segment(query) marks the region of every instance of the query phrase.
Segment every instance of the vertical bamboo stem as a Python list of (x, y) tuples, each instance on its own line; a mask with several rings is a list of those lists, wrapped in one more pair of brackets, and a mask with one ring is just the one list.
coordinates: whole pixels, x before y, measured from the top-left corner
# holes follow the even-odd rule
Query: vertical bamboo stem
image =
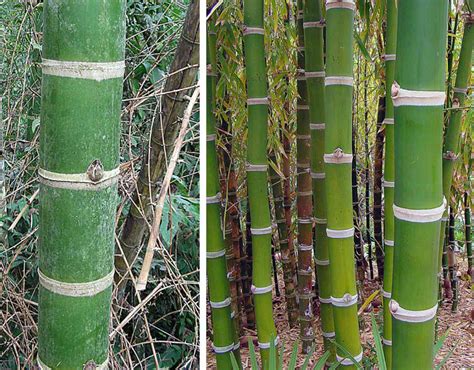
[(431, 369), (433, 365), (433, 346), (435, 334), (435, 317), (437, 309), (437, 291), (438, 253), (442, 215), (445, 207), (442, 191), (442, 162), (440, 154), (442, 149), (443, 109), (445, 98), (445, 60), (448, 6), (447, 1), (439, 1), (427, 8), (425, 0), (399, 0), (398, 5), (397, 58), (396, 81), (392, 86), (391, 94), (395, 109), (395, 197), (393, 206), (395, 221), (395, 244), (392, 297), (389, 304), (393, 325), (393, 369)]
[[(327, 29), (327, 57), (325, 87), (325, 113), (326, 121), (324, 158), (326, 177), (327, 225), (326, 231), (329, 241), (329, 252), (331, 283), (331, 300), (333, 307), (336, 341), (348, 351), (358, 363), (362, 360), (362, 350), (360, 342), (357, 312), (357, 292), (355, 278), (354, 244), (353, 244), (354, 228), (352, 210), (351, 173), (352, 154), (351, 145), (352, 124), (353, 60), (353, 34), (355, 5), (353, 1), (344, 1), (326, 0)], [(335, 357), (347, 368), (357, 368), (339, 349)]]

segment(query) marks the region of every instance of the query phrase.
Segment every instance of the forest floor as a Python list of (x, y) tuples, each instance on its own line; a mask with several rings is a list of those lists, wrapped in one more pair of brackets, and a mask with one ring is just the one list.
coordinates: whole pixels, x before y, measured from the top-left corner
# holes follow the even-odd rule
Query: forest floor
[[(449, 334), (443, 346), (436, 356), (435, 362), (437, 366), (452, 350), (452, 353), (442, 369), (474, 368), (474, 306), (472, 283), (467, 277), (466, 273), (467, 267), (467, 260), (459, 258), (459, 270), (462, 274), (460, 281), (460, 297), (457, 313), (451, 313), (451, 300), (445, 299), (440, 311), (437, 327), (437, 338), (441, 337), (449, 328)], [(274, 289), (273, 296), (273, 311), (280, 342), (285, 344), (284, 353), (284, 370), (288, 365), (294, 343), (299, 340), (299, 331), (297, 327), (290, 329), (287, 318), (285, 300), (283, 292), (280, 297), (276, 297)], [(365, 357), (373, 358), (372, 364), (376, 364), (376, 358), (371, 323), (371, 313), (375, 315), (378, 326), (382, 321), (382, 309), (380, 296), (378, 296), (360, 316), (359, 321), (362, 343)], [(312, 368), (324, 352), (319, 317), (316, 311), (314, 323), (315, 339), (316, 348), (309, 363), (308, 369)], [(241, 339), (241, 358), (244, 369), (251, 369), (247, 341), (252, 338), (256, 344), (256, 331), (244, 329), (244, 334)], [(207, 365), (207, 369), (216, 369), (215, 358), (211, 348), (210, 333), (211, 326), (209, 305), (207, 305)], [(368, 297), (376, 290), (381, 288), (375, 276), (374, 280), (366, 279), (364, 289), (364, 298)], [(284, 291), (281, 271), (278, 272), (280, 291)], [(302, 365), (305, 359), (301, 353), (298, 357), (298, 367)], [(376, 267), (374, 262), (374, 271)]]

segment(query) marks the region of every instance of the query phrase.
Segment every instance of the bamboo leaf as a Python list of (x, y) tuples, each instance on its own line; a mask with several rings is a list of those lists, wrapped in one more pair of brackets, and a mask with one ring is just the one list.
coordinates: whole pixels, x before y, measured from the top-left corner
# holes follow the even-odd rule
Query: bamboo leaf
[(305, 358), (305, 360), (300, 370), (306, 370), (308, 366), (309, 362), (310, 359), (315, 349), (315, 345), (314, 342), (310, 349), (308, 353)]
[(435, 344), (433, 348), (433, 355), (436, 356), (439, 351), (442, 347), (449, 334), (449, 328), (440, 338)]
[(440, 370), (445, 365), (447, 361), (452, 355), (454, 351), (457, 346), (457, 342), (450, 350), (442, 360), (436, 367), (436, 370)]
[(272, 370), (276, 370), (276, 356), (275, 339), (273, 333), (270, 338), (269, 360), (269, 369)]
[(335, 344), (338, 349), (340, 349), (344, 356), (346, 358), (350, 359), (353, 363), (358, 369), (362, 369), (361, 365), (357, 362), (353, 356), (346, 348), (334, 341)]
[(354, 33), (354, 37), (362, 54), (367, 61), (371, 61), (371, 57), (363, 41), (358, 32), (355, 31)]
[(384, 354), (383, 347), (377, 324), (375, 318), (374, 314), (372, 312), (371, 316), (372, 328), (372, 333), (373, 333), (376, 352), (379, 370), (386, 370), (387, 368)]
[(358, 315), (360, 315), (369, 305), (375, 298), (378, 294), (379, 294), (380, 290), (377, 290), (371, 294), (365, 301), (361, 306), (359, 310), (358, 311)]
[[(328, 351), (326, 351), (323, 355), (317, 362), (314, 367), (313, 370), (320, 370), (324, 369), (327, 359), (329, 358), (331, 353)], [(337, 364), (336, 365), (337, 367)]]
[(252, 370), (257, 370), (259, 369), (256, 358), (255, 347), (254, 347), (252, 338), (249, 338), (248, 343), (249, 349), (249, 353), (251, 364), (251, 366)]
[(298, 345), (299, 345), (298, 341), (296, 341), (293, 346), (292, 352), (291, 354), (290, 361), (288, 366), (288, 370), (293, 370), (296, 368), (297, 356)]
[(232, 367), (233, 370), (240, 370), (240, 368), (236, 360), (235, 356), (233, 352), (230, 352), (230, 356)]

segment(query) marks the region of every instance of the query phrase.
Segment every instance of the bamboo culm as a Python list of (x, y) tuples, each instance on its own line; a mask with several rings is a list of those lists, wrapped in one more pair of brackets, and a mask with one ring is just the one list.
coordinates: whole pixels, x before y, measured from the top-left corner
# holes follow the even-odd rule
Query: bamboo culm
[(442, 148), (443, 116), (445, 97), (445, 60), (448, 7), (447, 1), (439, 1), (427, 8), (425, 0), (399, 0), (398, 5), (397, 62), (395, 81), (392, 85), (391, 94), (394, 105), (395, 131), (395, 195), (394, 199), (395, 241), (393, 271), (393, 288), (389, 308), (392, 315), (393, 332), (392, 369), (431, 369), (433, 365), (433, 345), (435, 337), (435, 317), (437, 310), (437, 293), (438, 253), (442, 215), (446, 204), (442, 192), (442, 159), (440, 155)]
[(384, 203), (384, 267), (382, 297), (383, 301), (383, 342), (384, 354), (388, 370), (392, 369), (392, 318), (389, 308), (389, 304), (392, 292), (393, 270), (394, 242), (394, 223), (393, 208), (395, 180), (394, 145), (394, 109), (393, 102), (391, 98), (391, 90), (394, 79), (396, 60), (396, 42), (398, 17), (396, 0), (387, 0), (386, 7), (386, 30), (385, 41), (386, 39), (384, 62), (385, 60), (385, 73), (386, 77), (385, 86), (386, 90), (385, 99), (385, 118), (383, 122), (385, 135), (385, 151), (383, 187)]
[(125, 13), (126, 5), (124, 0), (80, 0), (72, 2), (64, 0), (48, 0), (44, 4), (43, 58), (39, 179), (40, 184), (39, 207), (39, 281), (38, 364), (40, 368), (60, 368), (75, 369), (108, 367), (109, 325), (114, 266), (114, 246), (116, 205), (118, 201), (117, 187), (119, 172), (119, 138), (125, 51)]
[[(325, 111), (326, 124), (325, 135), (325, 152), (324, 156), (326, 181), (327, 227), (331, 283), (331, 299), (333, 310), (336, 339), (337, 343), (350, 353), (357, 362), (362, 361), (362, 349), (360, 341), (357, 308), (358, 299), (355, 278), (354, 242), (353, 244), (354, 230), (352, 207), (351, 174), (352, 152), (351, 148), (352, 126), (353, 61), (353, 37), (355, 5), (353, 1), (339, 1), (327, 0), (326, 5), (326, 46)], [(358, 365), (348, 358), (338, 349), (336, 357), (345, 368), (355, 369)]]
[(264, 28), (263, 24), (264, 8), (263, 0), (244, 0), (244, 58), (247, 82), (248, 128), (247, 157), (247, 174), (249, 205), (250, 205), (253, 261), (253, 283), (252, 290), (254, 294), (255, 314), (258, 338), (263, 368), (267, 369), (269, 365), (269, 349), (271, 341), (278, 342), (276, 330), (273, 318), (272, 299), (272, 272), (271, 249), (272, 229), (269, 206), (267, 170), (268, 166), (267, 147), (268, 102), (264, 39)]

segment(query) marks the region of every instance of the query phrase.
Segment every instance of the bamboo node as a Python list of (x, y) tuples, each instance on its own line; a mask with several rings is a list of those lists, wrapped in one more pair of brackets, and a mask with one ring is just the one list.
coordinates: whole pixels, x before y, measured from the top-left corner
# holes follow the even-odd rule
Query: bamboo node
[[(258, 341), (258, 345), (260, 349), (269, 349), (270, 347), (270, 342), (262, 342)], [(276, 347), (279, 343), (279, 336), (277, 336), (274, 341), (274, 346)]]
[(437, 304), (431, 308), (424, 310), (408, 310), (401, 307), (398, 302), (393, 299), (392, 298), (389, 304), (389, 308), (391, 313), (394, 318), (400, 321), (415, 323), (419, 323), (428, 321), (434, 318), (437, 312), (438, 304)]
[(392, 346), (392, 341), (384, 338), (385, 337), (380, 338), (382, 339), (382, 343), (387, 346)]
[(326, 19), (322, 18), (318, 21), (308, 21), (303, 23), (303, 27), (304, 29), (309, 28), (321, 28), (325, 27), (326, 23)]
[(349, 293), (345, 293), (342, 298), (338, 298), (331, 296), (331, 302), (333, 306), (340, 307), (348, 307), (357, 304), (358, 298), (358, 294), (352, 295)]
[(325, 123), (310, 123), (310, 130), (325, 130)]
[(273, 286), (270, 284), (269, 286), (263, 287), (256, 287), (255, 285), (251, 285), (251, 292), (255, 295), (270, 293), (272, 292)]
[(234, 350), (234, 343), (229, 344), (231, 345), (224, 346), (218, 347), (220, 346), (215, 346), (213, 342), (212, 344), (212, 348), (215, 354), (224, 354), (230, 352)]
[(330, 264), (330, 263), (329, 259), (323, 260), (322, 260), (315, 258), (314, 260), (316, 265), (319, 266), (329, 266)]
[(206, 204), (218, 204), (222, 201), (221, 200), (222, 197), (220, 192), (219, 191), (216, 195), (208, 197), (206, 197)]
[[(343, 365), (349, 366), (354, 364), (354, 363), (351, 358), (346, 358), (342, 357), (337, 354), (336, 353), (336, 357), (337, 361)], [(353, 356), (354, 360), (358, 363), (361, 361), (363, 356), (363, 352), (361, 351), (357, 356)]]
[(322, 334), (324, 338), (334, 338), (336, 334), (334, 333), (336, 332), (324, 332), (323, 330)]
[(412, 90), (402, 89), (398, 83), (395, 80), (392, 85), (391, 92), (392, 99), (394, 107), (405, 106), (440, 106), (444, 105), (446, 94), (444, 91), (430, 91)]
[(256, 35), (254, 34), (260, 35), (264, 35), (264, 29), (260, 27), (250, 27), (246, 25), (244, 25), (243, 28), (243, 34), (244, 36), (249, 35)]
[(392, 246), (393, 248), (394, 244), (394, 241), (392, 240), (385, 239), (384, 241), (384, 245), (387, 246)]
[(211, 308), (218, 309), (228, 307), (231, 303), (231, 298), (229, 297), (221, 301), (216, 302), (212, 301), (209, 301)]

